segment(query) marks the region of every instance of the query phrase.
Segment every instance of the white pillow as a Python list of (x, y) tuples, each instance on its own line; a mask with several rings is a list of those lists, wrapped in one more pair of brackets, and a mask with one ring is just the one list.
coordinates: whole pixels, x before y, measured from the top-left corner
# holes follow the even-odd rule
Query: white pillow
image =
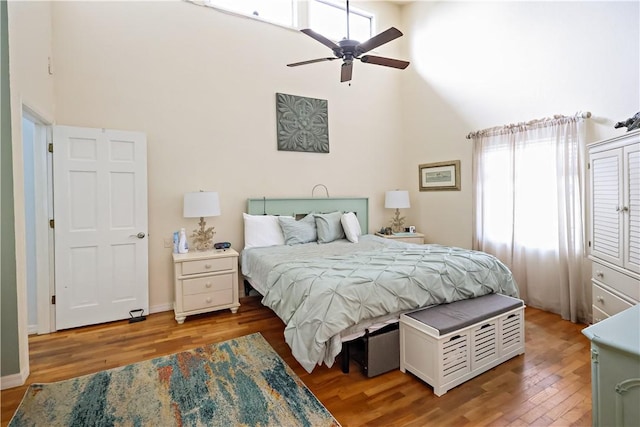
[(256, 247), (262, 247), (280, 245), (284, 245), (285, 242), (283, 232), (278, 220), (278, 216), (270, 215), (250, 215), (243, 212), (244, 228), (245, 249)]
[(346, 238), (350, 241), (356, 243), (358, 242), (358, 238), (361, 234), (361, 227), (358, 220), (356, 215), (352, 212), (348, 212), (343, 214), (341, 218), (341, 222)]

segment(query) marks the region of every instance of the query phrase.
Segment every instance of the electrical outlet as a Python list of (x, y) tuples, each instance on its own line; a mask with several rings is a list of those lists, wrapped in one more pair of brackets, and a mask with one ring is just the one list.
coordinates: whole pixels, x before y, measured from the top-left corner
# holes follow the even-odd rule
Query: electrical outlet
[(173, 239), (171, 238), (165, 238), (164, 241), (164, 248), (172, 248), (173, 246)]

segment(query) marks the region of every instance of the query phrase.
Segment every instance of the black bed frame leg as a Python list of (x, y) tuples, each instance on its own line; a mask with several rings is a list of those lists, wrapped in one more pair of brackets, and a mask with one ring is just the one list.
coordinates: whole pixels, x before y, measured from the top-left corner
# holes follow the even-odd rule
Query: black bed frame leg
[(349, 372), (350, 350), (350, 345), (347, 341), (342, 344), (342, 355), (341, 368), (343, 373), (348, 374)]
[(249, 296), (251, 289), (253, 289), (253, 288), (249, 282), (245, 279), (244, 282), (244, 288), (245, 296)]

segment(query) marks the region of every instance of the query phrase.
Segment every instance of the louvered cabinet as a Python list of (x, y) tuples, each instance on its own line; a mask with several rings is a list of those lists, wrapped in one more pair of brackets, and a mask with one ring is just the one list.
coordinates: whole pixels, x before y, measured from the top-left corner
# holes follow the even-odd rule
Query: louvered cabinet
[(593, 262), (592, 269), (592, 301), (593, 319), (595, 323), (639, 303), (640, 299), (640, 131), (633, 131), (625, 135), (589, 145), (590, 199), (590, 237), (589, 241), (590, 257)]

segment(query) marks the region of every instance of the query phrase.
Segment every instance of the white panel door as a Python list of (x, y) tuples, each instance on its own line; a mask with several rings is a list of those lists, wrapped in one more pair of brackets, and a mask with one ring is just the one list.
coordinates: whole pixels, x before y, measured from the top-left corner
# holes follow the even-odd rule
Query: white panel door
[(131, 310), (143, 309), (148, 314), (148, 251), (146, 137), (143, 133), (99, 129), (53, 126), (54, 218), (55, 260), (56, 330), (129, 318)]

